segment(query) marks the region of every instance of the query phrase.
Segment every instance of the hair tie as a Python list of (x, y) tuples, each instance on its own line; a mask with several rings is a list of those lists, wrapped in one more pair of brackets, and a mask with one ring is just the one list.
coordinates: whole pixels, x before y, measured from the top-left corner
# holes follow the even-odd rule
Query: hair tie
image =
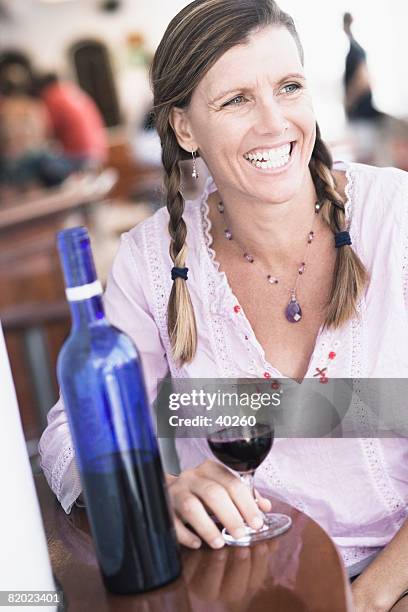
[(173, 281), (177, 278), (183, 278), (181, 279), (186, 280), (188, 279), (187, 272), (188, 274), (188, 269), (187, 267), (181, 268), (177, 267), (173, 267), (171, 271), (171, 277)]
[(342, 248), (340, 247), (351, 245), (352, 243), (349, 232), (347, 231), (342, 231), (335, 234), (335, 248)]

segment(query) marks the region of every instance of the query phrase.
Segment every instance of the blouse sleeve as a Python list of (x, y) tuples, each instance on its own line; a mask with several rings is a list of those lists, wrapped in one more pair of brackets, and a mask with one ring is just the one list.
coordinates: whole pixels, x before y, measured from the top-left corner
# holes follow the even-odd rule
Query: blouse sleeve
[[(157, 381), (165, 376), (168, 368), (165, 351), (161, 342), (158, 329), (149, 308), (149, 299), (146, 293), (146, 283), (142, 276), (145, 268), (141, 254), (135, 243), (129, 234), (124, 234), (108, 280), (104, 300), (107, 316), (111, 323), (125, 332), (134, 340), (139, 352), (145, 379), (147, 393), (150, 404), (155, 400), (157, 393)], [(82, 491), (66, 414), (61, 397), (48, 413), (48, 424), (41, 437), (39, 447), (42, 468), (49, 484), (66, 512), (69, 513), (73, 504)]]

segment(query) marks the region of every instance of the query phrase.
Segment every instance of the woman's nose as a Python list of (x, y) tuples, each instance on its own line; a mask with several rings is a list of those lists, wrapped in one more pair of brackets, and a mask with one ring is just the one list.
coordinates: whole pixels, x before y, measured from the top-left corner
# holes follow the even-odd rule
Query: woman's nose
[(282, 135), (289, 127), (289, 122), (281, 106), (274, 100), (268, 100), (258, 105), (258, 110), (257, 123), (255, 128), (258, 132), (263, 134), (268, 133), (275, 135)]

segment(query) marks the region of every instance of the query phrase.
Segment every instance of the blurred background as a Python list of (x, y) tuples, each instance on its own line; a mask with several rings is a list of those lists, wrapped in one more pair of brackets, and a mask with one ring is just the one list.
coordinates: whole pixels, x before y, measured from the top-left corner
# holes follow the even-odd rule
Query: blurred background
[[(162, 206), (160, 147), (150, 116), (151, 98), (148, 81), (148, 64), (169, 20), (188, 2), (177, 0), (0, 0), (0, 318), (4, 328), (29, 452), (35, 456), (39, 436), (46, 423), (46, 413), (58, 396), (55, 368), (56, 356), (71, 326), (55, 245), (55, 232), (67, 226), (85, 224), (90, 228), (99, 276), (104, 283), (122, 233)], [(331, 148), (334, 158), (408, 169), (408, 80), (406, 74), (408, 5), (405, 0), (371, 0), (281, 0), (281, 7), (294, 16), (305, 50), (307, 72), (322, 133)], [(184, 180), (187, 196), (200, 188), (207, 172), (201, 167), (199, 185), (192, 186), (187, 166)]]

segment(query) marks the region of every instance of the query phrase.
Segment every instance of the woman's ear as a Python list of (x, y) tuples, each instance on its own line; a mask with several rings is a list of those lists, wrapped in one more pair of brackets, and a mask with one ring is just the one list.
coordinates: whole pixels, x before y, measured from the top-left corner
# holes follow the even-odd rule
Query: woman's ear
[(181, 148), (183, 148), (186, 152), (190, 153), (198, 148), (196, 141), (195, 141), (190, 123), (186, 110), (178, 107), (173, 107), (171, 110), (169, 120), (174, 131), (178, 142)]

